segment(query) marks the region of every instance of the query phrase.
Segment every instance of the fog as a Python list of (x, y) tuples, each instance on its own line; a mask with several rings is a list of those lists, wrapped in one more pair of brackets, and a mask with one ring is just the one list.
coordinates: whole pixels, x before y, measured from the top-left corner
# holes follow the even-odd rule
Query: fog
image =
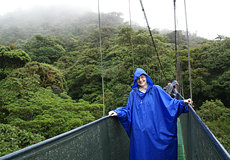
[[(230, 30), (229, 32), (230, 24), (228, 21), (228, 17), (230, 10), (228, 9), (230, 2), (229, 0), (221, 0), (217, 1), (211, 0), (186, 0), (187, 17), (188, 27), (189, 32), (193, 33), (197, 33), (197, 35), (208, 39), (214, 39), (218, 34), (230, 37)], [(85, 11), (89, 11), (98, 12), (98, 0), (74, 0), (38, 0), (31, 1), (25, 0), (13, 0), (9, 1), (5, 1), (1, 2), (1, 6), (0, 15), (4, 15), (10, 12), (15, 12), (21, 10), (27, 10), (33, 8), (34, 12), (38, 8), (52, 6), (53, 10), (50, 11), (50, 13), (58, 13), (58, 7), (70, 7), (77, 12), (82, 13)], [(174, 30), (174, 15), (173, 0), (142, 0), (149, 24), (150, 28), (153, 29), (163, 30), (165, 29)], [(129, 0), (118, 0), (114, 1), (110, 0), (99, 0), (99, 4), (100, 12), (108, 13), (109, 12), (122, 12), (124, 20), (128, 22), (131, 20), (131, 24), (139, 23), (142, 26), (146, 27), (146, 23), (143, 14), (141, 6), (139, 0), (130, 0), (130, 7), (129, 4)], [(179, 30), (186, 30), (184, 0), (176, 0), (176, 15), (177, 19), (176, 24), (176, 28)], [(129, 13), (129, 6), (131, 11), (129, 15)], [(64, 15), (66, 13), (61, 13)]]

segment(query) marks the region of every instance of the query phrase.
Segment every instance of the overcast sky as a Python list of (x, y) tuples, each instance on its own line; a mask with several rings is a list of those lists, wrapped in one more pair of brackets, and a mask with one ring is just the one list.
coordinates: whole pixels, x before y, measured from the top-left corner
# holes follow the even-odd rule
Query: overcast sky
[[(188, 29), (191, 33), (197, 32), (197, 35), (209, 39), (214, 39), (218, 34), (230, 37), (230, 24), (229, 20), (230, 10), (230, 0), (186, 0), (187, 15)], [(149, 24), (150, 28), (167, 29), (174, 30), (174, 13), (173, 0), (142, 0)], [(70, 5), (72, 6), (88, 8), (96, 13), (98, 10), (98, 0), (13, 0), (7, 1), (5, 0), (1, 2), (1, 6), (0, 15), (20, 9), (28, 9), (34, 6), (46, 6), (55, 4), (58, 5)], [(129, 8), (129, 0), (99, 0), (100, 7), (100, 11), (105, 13), (112, 12), (122, 12), (124, 15), (124, 19), (129, 22), (130, 21)], [(146, 24), (140, 3), (140, 0), (130, 0), (131, 16), (132, 25), (136, 22), (142, 26), (146, 26)], [(184, 0), (176, 0), (177, 30), (186, 30), (186, 26), (184, 6)]]

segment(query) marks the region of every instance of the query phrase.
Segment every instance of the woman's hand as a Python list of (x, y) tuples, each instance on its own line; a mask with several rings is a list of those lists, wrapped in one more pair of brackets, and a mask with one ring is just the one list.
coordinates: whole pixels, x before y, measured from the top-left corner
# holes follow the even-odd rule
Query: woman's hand
[(109, 116), (117, 116), (117, 113), (114, 111), (110, 111), (109, 114)]
[(192, 104), (192, 100), (190, 99), (186, 99), (188, 100), (184, 100), (184, 103), (190, 104), (191, 105)]

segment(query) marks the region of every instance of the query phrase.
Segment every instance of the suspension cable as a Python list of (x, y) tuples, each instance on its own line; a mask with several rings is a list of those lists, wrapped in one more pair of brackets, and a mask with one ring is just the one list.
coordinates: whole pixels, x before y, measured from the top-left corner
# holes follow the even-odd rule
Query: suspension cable
[(99, 0), (98, 1), (98, 12), (99, 26), (99, 33), (100, 47), (101, 62), (101, 71), (102, 81), (102, 85), (103, 99), (103, 117), (105, 116), (105, 112), (104, 97), (104, 85), (103, 74), (103, 70), (102, 57), (102, 53), (101, 38), (101, 29), (100, 14), (100, 5)]
[(148, 50), (147, 45), (147, 37), (145, 38), (145, 42), (146, 48), (145, 46), (146, 50), (146, 61), (147, 71), (147, 75), (148, 73), (148, 65), (147, 54)]
[(177, 35), (176, 37), (177, 32), (176, 23), (176, 0), (173, 0), (174, 4), (174, 23), (175, 27), (174, 25), (175, 29), (175, 47), (176, 61), (176, 80), (179, 81), (179, 80), (178, 73), (179, 75), (178, 70), (178, 60), (177, 45), (177, 40), (176, 42), (177, 38)]
[(143, 5), (142, 0), (140, 0), (140, 1), (142, 8), (143, 13), (146, 21), (147, 25), (151, 38), (153, 45), (155, 49), (156, 54), (160, 65), (160, 67), (164, 76), (164, 77), (166, 80), (167, 82), (167, 79), (164, 73), (163, 68), (161, 64), (159, 56), (157, 50), (155, 43), (153, 39), (153, 37), (149, 26), (147, 18), (145, 12)]
[(189, 75), (190, 87), (190, 91), (191, 103), (192, 101), (192, 90), (191, 75), (191, 71), (190, 58), (189, 43), (189, 39), (188, 28), (187, 17), (186, 4), (186, 0), (184, 0), (184, 4), (185, 14), (186, 28), (187, 35), (187, 39), (188, 53), (188, 61)]
[[(181, 87), (181, 94), (184, 98), (183, 84), (183, 78), (182, 74), (180, 74), (181, 83), (180, 85)], [(180, 63), (180, 73), (182, 72), (182, 63)]]
[(133, 48), (133, 44), (132, 31), (131, 18), (131, 6), (130, 8), (131, 4), (130, 6), (130, 0), (129, 1), (129, 10), (130, 22), (130, 26), (131, 36), (130, 34), (131, 38), (130, 36), (131, 40), (131, 45), (132, 51), (133, 65), (133, 74), (135, 70), (134, 65), (134, 59)]
[(182, 84), (183, 82), (181, 80), (181, 72), (180, 68), (181, 70), (180, 66), (181, 68), (180, 63), (179, 54), (177, 48), (177, 27), (176, 23), (177, 25), (176, 21), (177, 23), (176, 10), (176, 0), (173, 0), (174, 6), (174, 17), (175, 33), (175, 49), (176, 65), (176, 79), (179, 83), (180, 85), (178, 86), (178, 90), (181, 95), (181, 86), (183, 86)]

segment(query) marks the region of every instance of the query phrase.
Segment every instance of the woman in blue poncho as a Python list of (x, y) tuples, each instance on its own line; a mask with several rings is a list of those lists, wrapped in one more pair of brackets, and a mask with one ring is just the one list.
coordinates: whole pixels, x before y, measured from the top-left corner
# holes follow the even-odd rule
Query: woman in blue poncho
[(114, 110), (109, 112), (109, 116), (117, 116), (125, 129), (127, 133), (130, 138), (130, 144), (129, 159), (132, 160), (172, 160), (177, 159), (177, 117), (182, 113), (188, 112), (188, 108), (187, 103), (191, 104), (191, 99), (183, 100), (178, 100), (171, 98), (159, 85), (154, 85), (151, 79), (143, 69), (137, 68), (134, 74), (134, 84), (135, 85), (131, 86), (132, 90), (129, 94), (129, 98), (126, 107), (119, 107)]

